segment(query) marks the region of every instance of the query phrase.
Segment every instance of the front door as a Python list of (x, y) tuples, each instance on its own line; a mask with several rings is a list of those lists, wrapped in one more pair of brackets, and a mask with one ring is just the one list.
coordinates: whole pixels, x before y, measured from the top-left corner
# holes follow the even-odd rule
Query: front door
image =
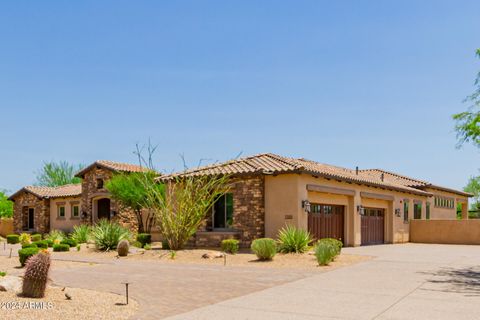
[(311, 204), (311, 209), (308, 215), (308, 229), (313, 238), (317, 239), (328, 238), (334, 238), (344, 242), (344, 206), (337, 205), (317, 204)]
[(385, 209), (377, 208), (364, 208), (364, 214), (361, 218), (361, 241), (362, 245), (380, 244), (384, 244), (384, 223)]
[(34, 230), (34, 208), (28, 208), (28, 229), (32, 230), (33, 228)]
[(99, 199), (97, 202), (97, 213), (98, 219), (110, 219), (110, 199), (106, 198), (102, 198), (104, 199)]

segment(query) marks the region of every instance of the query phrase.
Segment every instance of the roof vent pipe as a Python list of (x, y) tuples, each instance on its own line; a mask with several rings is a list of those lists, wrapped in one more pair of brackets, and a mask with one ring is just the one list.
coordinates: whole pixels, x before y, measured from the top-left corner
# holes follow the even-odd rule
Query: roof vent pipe
[(357, 165), (356, 167), (356, 174), (357, 176), (359, 172), (359, 168)]
[(384, 173), (382, 173), (380, 179), (381, 177), (381, 181), (384, 182)]

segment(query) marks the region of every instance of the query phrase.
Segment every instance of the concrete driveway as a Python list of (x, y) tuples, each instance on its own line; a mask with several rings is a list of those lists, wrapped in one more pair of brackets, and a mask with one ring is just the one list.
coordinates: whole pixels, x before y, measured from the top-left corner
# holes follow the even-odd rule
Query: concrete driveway
[(404, 244), (400, 245), (385, 245), (344, 249), (345, 253), (372, 255), (375, 259), (351, 266), (316, 275), (215, 304), (169, 318), (176, 319), (356, 319), (480, 319), (480, 246)]

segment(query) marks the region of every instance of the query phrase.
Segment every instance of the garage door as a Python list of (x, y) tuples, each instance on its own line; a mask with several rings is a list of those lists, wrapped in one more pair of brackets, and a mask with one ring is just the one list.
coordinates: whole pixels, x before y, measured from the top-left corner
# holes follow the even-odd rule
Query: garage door
[(384, 223), (385, 209), (373, 208), (364, 208), (364, 214), (361, 218), (361, 239), (362, 245), (383, 244), (384, 242)]
[(344, 239), (344, 206), (320, 204), (311, 203), (311, 211), (308, 215), (308, 229), (310, 233), (315, 239), (328, 238), (334, 238), (343, 241)]

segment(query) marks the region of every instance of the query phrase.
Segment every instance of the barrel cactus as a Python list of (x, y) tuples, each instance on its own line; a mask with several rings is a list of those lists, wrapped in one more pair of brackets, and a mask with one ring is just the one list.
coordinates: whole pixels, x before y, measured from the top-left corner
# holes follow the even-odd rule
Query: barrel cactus
[(42, 252), (33, 256), (27, 260), (25, 273), (23, 279), (22, 294), (26, 297), (36, 298), (40, 298), (44, 297), (47, 283), (49, 270), (51, 262), (50, 258), (50, 254), (46, 253), (42, 251)]
[(126, 240), (121, 240), (117, 247), (117, 251), (119, 256), (127, 256), (129, 251), (129, 242)]

